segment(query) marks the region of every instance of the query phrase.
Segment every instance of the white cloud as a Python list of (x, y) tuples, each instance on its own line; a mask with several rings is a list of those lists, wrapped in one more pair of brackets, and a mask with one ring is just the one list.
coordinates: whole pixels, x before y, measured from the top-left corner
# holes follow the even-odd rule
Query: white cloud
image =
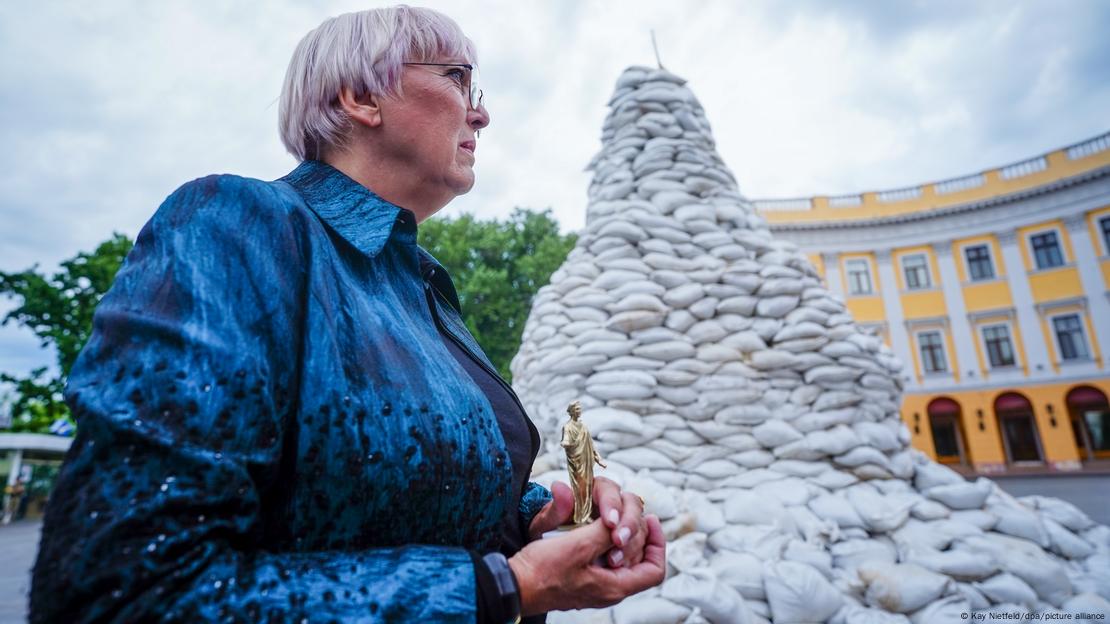
[[(649, 31), (655, 28), (665, 66), (689, 79), (713, 126), (720, 151), (750, 197), (783, 197), (889, 188), (960, 175), (1036, 154), (1107, 130), (1105, 112), (1110, 109), (1110, 5), (1094, 0), (1058, 4), (1047, 0), (921, 3), (720, 1), (566, 2), (446, 0), (430, 4), (454, 17), (480, 46), (483, 85), (494, 121), (479, 143), (477, 188), (444, 210), (446, 215), (469, 211), (481, 217), (505, 217), (514, 206), (552, 207), (565, 229), (583, 225), (587, 176), (582, 169), (599, 147), (600, 128), (615, 78), (626, 65), (654, 63)], [(295, 165), (276, 139), (277, 97), (288, 57), (299, 38), (328, 15), (365, 8), (365, 3), (345, 0), (318, 3), (106, 0), (102, 2), (8, 3), (0, 9), (0, 98), (4, 108), (0, 139), (7, 148), (0, 158), (0, 270), (20, 270), (37, 261), (47, 268), (119, 230), (133, 236), (165, 196), (188, 179), (220, 171), (275, 179)], [(0, 371), (26, 368), (38, 358), (37, 343), (10, 327), (0, 330)]]

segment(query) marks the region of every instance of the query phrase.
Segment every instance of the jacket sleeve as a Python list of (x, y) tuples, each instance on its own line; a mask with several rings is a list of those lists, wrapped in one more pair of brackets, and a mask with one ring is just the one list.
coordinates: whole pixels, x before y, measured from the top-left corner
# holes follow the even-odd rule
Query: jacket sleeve
[(78, 432), (48, 505), (39, 557), (32, 576), (31, 617), (32, 622), (169, 621), (248, 621), (473, 622), (475, 617), (474, 569), (470, 555), (462, 548), (422, 546), (331, 552), (273, 551), (262, 548), (273, 503), (291, 483), (292, 418), (295, 413), (304, 304), (307, 299), (308, 216), (277, 186), (225, 176), (192, 181), (171, 195), (140, 234), (135, 247), (94, 317), (94, 333), (71, 373), (66, 398), (78, 422)]
[(521, 518), (522, 525), (526, 534), (535, 516), (545, 505), (552, 500), (552, 494), (548, 489), (535, 482), (527, 482), (524, 493), (519, 504), (519, 511)]

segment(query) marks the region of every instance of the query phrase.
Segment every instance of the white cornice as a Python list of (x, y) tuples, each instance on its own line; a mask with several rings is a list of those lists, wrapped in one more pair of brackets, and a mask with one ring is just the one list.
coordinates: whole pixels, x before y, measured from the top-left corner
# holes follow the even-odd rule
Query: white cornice
[(829, 222), (794, 222), (771, 224), (770, 228), (775, 235), (798, 244), (802, 249), (818, 249), (826, 253), (883, 247), (887, 248), (931, 244), (956, 237), (1011, 233), (1017, 227), (1052, 219), (1066, 219), (1110, 204), (1110, 166), (1091, 171), (1024, 191), (960, 205), (893, 216)]

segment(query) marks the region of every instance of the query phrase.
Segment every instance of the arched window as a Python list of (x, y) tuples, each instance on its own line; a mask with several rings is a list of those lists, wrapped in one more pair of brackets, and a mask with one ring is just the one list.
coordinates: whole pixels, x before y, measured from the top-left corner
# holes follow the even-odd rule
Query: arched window
[(947, 397), (940, 397), (930, 402), (927, 407), (927, 412), (933, 437), (937, 460), (942, 463), (966, 463), (962, 431), (961, 407), (957, 402)]
[(1008, 463), (1043, 462), (1042, 448), (1034, 416), (1033, 406), (1026, 397), (1018, 393), (1011, 392), (1000, 395), (996, 400), (994, 406), (1000, 429)]
[(1066, 403), (1076, 443), (1080, 456), (1083, 460), (1110, 459), (1110, 405), (1105, 394), (1098, 389), (1088, 386), (1080, 386), (1071, 390), (1066, 397)]

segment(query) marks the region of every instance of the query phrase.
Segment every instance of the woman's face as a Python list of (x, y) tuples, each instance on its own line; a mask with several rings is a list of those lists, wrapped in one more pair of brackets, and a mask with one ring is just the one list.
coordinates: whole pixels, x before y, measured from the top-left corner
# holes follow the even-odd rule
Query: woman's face
[[(411, 183), (420, 185), (419, 194), (431, 197), (443, 197), (442, 206), (455, 197), (468, 192), (474, 183), (473, 166), (475, 162), (476, 131), (487, 126), (490, 120), (488, 113), (481, 104), (476, 111), (469, 106), (469, 70), (462, 67), (406, 65), (403, 71), (401, 96), (384, 100), (382, 107), (382, 121), (388, 148), (396, 162), (412, 177)], [(459, 59), (445, 58), (432, 61), (439, 63), (464, 63)]]

